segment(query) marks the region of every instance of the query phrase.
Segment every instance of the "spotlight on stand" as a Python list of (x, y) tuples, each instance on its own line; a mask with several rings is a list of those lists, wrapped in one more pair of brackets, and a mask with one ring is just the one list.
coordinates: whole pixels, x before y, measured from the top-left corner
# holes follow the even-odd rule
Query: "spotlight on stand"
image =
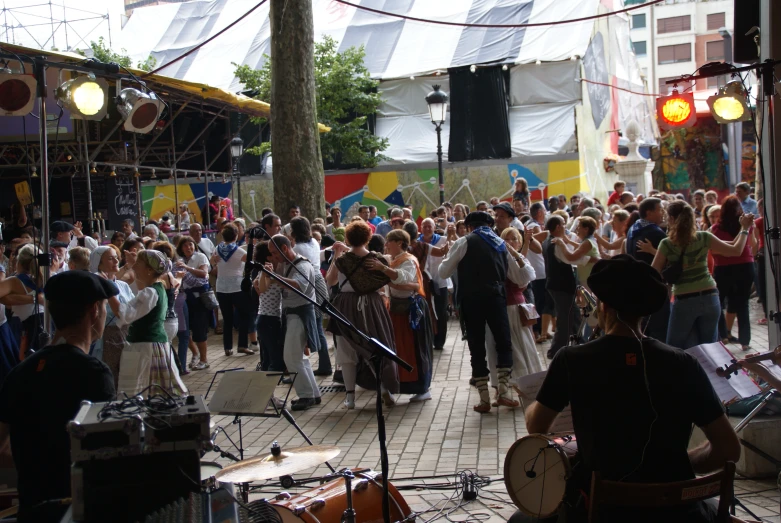
[(34, 103), (37, 83), (31, 75), (17, 74), (13, 73), (10, 69), (0, 69), (0, 116), (21, 116), (31, 113)]
[(740, 81), (732, 81), (720, 88), (718, 94), (709, 97), (707, 101), (711, 112), (717, 122), (722, 123), (729, 123), (741, 121), (748, 121), (751, 117), (751, 113), (746, 102), (747, 98), (746, 93)]
[(675, 88), (671, 95), (657, 98), (657, 116), (659, 127), (663, 130), (692, 127), (696, 123), (697, 119), (693, 95), (688, 93), (680, 94)]
[(164, 106), (163, 102), (152, 92), (146, 93), (134, 88), (126, 88), (121, 90), (117, 98), (117, 108), (121, 115), (125, 118), (124, 129), (128, 131), (143, 134), (150, 132), (156, 125), (161, 114)]
[(93, 120), (98, 121), (103, 119), (107, 113), (108, 85), (104, 79), (96, 77), (91, 73), (67, 81), (60, 85), (55, 92), (57, 98), (71, 113), (71, 117), (75, 119)]

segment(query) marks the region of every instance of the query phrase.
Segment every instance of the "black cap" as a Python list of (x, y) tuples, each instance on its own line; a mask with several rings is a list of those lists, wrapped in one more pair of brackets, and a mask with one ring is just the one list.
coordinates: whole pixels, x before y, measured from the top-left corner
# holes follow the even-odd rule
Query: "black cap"
[(501, 210), (505, 212), (512, 217), (517, 217), (517, 215), (512, 206), (512, 205), (507, 202), (502, 202), (492, 207), (493, 211)]
[(477, 227), (485, 225), (490, 226), (494, 226), (494, 220), (492, 216), (486, 212), (482, 211), (473, 211), (468, 214), (464, 221), (465, 226)]
[(74, 270), (57, 274), (51, 277), (46, 284), (44, 290), (45, 297), (49, 301), (66, 301), (76, 304), (89, 304), (118, 295), (119, 291), (117, 287), (113, 282), (86, 271)]
[(53, 233), (69, 232), (75, 229), (74, 225), (63, 221), (53, 221), (50, 226), (50, 232)]
[(66, 248), (70, 245), (68, 243), (59, 241), (50, 241), (49, 245), (51, 249), (52, 248)]
[[(600, 260), (594, 266), (588, 280), (588, 285), (599, 300), (603, 302), (620, 313), (624, 313), (637, 317), (648, 316), (659, 310), (669, 298), (667, 286), (665, 285), (659, 272), (647, 263), (635, 260), (632, 256), (622, 254), (607, 260)], [(627, 292), (627, 285), (632, 285), (632, 292)]]

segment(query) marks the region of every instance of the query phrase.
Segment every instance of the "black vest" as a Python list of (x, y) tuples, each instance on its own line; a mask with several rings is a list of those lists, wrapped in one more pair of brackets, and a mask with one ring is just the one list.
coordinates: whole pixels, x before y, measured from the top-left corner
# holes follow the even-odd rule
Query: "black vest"
[(576, 288), (576, 281), (572, 265), (568, 263), (561, 262), (555, 255), (556, 245), (551, 242), (549, 237), (546, 241), (547, 244), (544, 250), (544, 254), (546, 273), (546, 290), (566, 292), (574, 295)]
[(457, 271), (458, 277), (459, 301), (466, 299), (473, 299), (486, 293), (505, 293), (504, 285), (507, 275), (507, 260), (506, 253), (498, 252), (479, 236), (473, 232), (466, 237), (467, 249), (466, 253), (458, 265)]

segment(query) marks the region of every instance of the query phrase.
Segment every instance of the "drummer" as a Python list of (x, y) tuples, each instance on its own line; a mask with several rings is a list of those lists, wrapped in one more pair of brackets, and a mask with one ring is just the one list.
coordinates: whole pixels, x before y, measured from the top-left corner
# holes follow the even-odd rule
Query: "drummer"
[[(695, 475), (720, 470), (727, 461), (737, 462), (740, 456), (740, 444), (703, 369), (693, 356), (642, 334), (642, 319), (659, 310), (669, 298), (667, 289), (657, 271), (625, 254), (607, 260), (598, 260), (587, 282), (598, 299), (599, 324), (605, 335), (587, 344), (563, 348), (553, 360), (535, 402), (525, 411), (528, 433), (547, 433), (558, 413), (571, 404), (580, 462), (574, 472), (572, 492), (588, 492), (592, 472), (597, 471), (607, 480), (641, 483), (673, 482), (694, 479)], [(606, 509), (600, 511), (599, 522), (715, 522), (717, 513), (715, 504), (699, 502), (670, 508), (643, 509), (642, 513)], [(708, 439), (704, 444), (687, 452), (692, 424), (699, 426)], [(516, 513), (510, 521), (514, 523), (539, 520)], [(633, 282), (633, 294), (615, 282)], [(583, 500), (571, 500), (573, 505), (585, 511)], [(556, 517), (546, 521), (564, 521)]]

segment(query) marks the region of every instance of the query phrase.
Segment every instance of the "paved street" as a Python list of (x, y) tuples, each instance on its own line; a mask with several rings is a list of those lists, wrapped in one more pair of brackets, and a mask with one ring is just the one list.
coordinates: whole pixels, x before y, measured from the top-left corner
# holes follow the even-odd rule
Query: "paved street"
[[(494, 522), (506, 521), (514, 510), (501, 479), (505, 454), (510, 445), (527, 434), (522, 409), (494, 408), (490, 414), (480, 415), (472, 410), (472, 405), (478, 402), (477, 390), (467, 384), (471, 373), (466, 342), (462, 341), (457, 320), (451, 319), (446, 350), (435, 354), (435, 370), (431, 401), (410, 404), (407, 396), (401, 396), (397, 406), (385, 411), (391, 481), (395, 486), (423, 484), (424, 480), (404, 480), (413, 477), (453, 474), (467, 469), (498, 481), (486, 487), (492, 500), (481, 494), (478, 499), (453, 512), (453, 519), (464, 521), (467, 514)], [(322, 404), (304, 412), (292, 412), (298, 423), (315, 444), (337, 444), (342, 453), (330, 463), (335, 467), (365, 467), (380, 471), (373, 392), (357, 391), (355, 410), (346, 410), (342, 405), (344, 391), (324, 392)], [(251, 457), (268, 451), (274, 440), (284, 448), (302, 446), (306, 442), (285, 419), (246, 418), (243, 423), (245, 456)], [(211, 334), (209, 341), (210, 369), (192, 373), (184, 378), (193, 393), (204, 395), (216, 371), (238, 367), (253, 370), (259, 357), (241, 355), (225, 356), (221, 347), (221, 337)], [(751, 510), (768, 522), (781, 522), (779, 514), (779, 494), (774, 481), (751, 481), (738, 479), (735, 491)], [(458, 497), (448, 502), (454, 490), (417, 489), (401, 492), (414, 511), (437, 510), (419, 517), (421, 522), (437, 515), (436, 511), (444, 508), (445, 512), (455, 507)], [(754, 324), (752, 347), (759, 351), (767, 350), (767, 329)], [(237, 425), (230, 425), (233, 416), (213, 416), (213, 421), (226, 427), (227, 432), (234, 440), (238, 435)], [(323, 466), (294, 476), (300, 478), (324, 475), (329, 470)], [(225, 448), (229, 448), (225, 435), (220, 435), (216, 442)], [(333, 385), (330, 378), (320, 378), (321, 388)], [(210, 452), (204, 459), (228, 463)], [(752, 323), (759, 308), (752, 299)], [(537, 346), (543, 358), (549, 343)], [(446, 482), (446, 478), (425, 480), (430, 484)], [(738, 354), (740, 346), (729, 345)]]

